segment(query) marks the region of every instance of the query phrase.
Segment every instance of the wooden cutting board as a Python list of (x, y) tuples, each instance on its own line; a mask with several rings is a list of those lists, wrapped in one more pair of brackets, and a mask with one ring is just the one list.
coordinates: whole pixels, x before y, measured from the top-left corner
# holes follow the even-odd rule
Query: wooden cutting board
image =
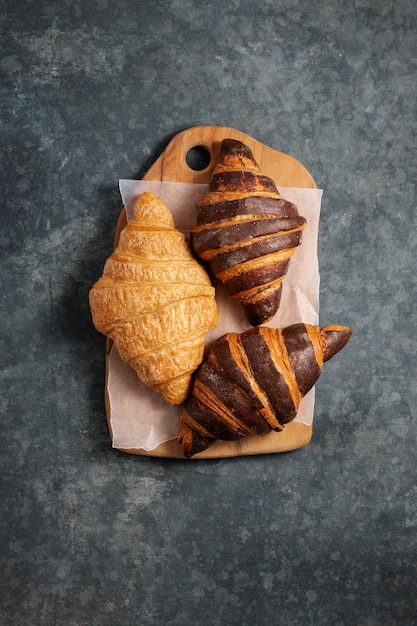
[[(189, 183), (208, 183), (213, 169), (220, 156), (221, 141), (225, 138), (232, 138), (242, 141), (251, 149), (262, 173), (273, 179), (278, 188), (285, 187), (316, 188), (316, 184), (308, 170), (299, 161), (288, 155), (270, 148), (238, 130), (223, 126), (198, 126), (186, 130), (174, 136), (165, 149), (143, 177), (144, 180)], [(272, 432), (265, 436), (251, 435), (233, 442), (216, 442), (206, 450), (194, 456), (191, 460), (284, 452), (297, 449), (308, 444), (312, 436), (312, 427), (295, 422), (286, 425), (284, 430), (279, 433)], [(162, 444), (150, 451), (139, 449), (120, 449), (124, 452), (139, 455), (172, 458), (185, 458), (180, 447), (174, 440)], [(105, 399), (107, 420), (111, 436), (110, 406), (107, 392), (108, 358), (112, 343), (107, 340)], [(123, 207), (116, 226), (114, 246), (118, 242), (120, 233), (126, 224), (126, 214)]]

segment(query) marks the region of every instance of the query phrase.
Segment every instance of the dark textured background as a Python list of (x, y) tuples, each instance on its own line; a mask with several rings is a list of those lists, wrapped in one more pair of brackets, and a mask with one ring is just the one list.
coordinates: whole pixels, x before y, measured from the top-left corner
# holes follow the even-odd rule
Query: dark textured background
[[(1, 504), (0, 623), (26, 625), (217, 625), (226, 626), (323, 625), (336, 626), (413, 625), (417, 622), (416, 337), (416, 5), (414, 0), (312, 0), (202, 2), (189, 0), (107, 1), (0, 0), (1, 217)], [(104, 340), (92, 327), (86, 296), (111, 250), (114, 226), (121, 207), (117, 179), (142, 176), (177, 132), (198, 124), (226, 124), (302, 161), (324, 192), (320, 233), (321, 323), (350, 324), (354, 334), (347, 348), (325, 369), (318, 384), (313, 439), (309, 447), (283, 455), (198, 462), (175, 462), (124, 455), (111, 449), (103, 406)]]

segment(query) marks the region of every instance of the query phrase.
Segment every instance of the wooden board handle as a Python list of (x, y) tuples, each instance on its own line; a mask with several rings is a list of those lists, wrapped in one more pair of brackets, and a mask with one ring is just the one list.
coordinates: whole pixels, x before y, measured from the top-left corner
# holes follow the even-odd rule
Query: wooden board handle
[[(316, 186), (313, 178), (307, 169), (295, 158), (273, 149), (259, 142), (240, 131), (224, 126), (197, 126), (179, 133), (170, 141), (162, 154), (145, 174), (144, 179), (189, 183), (208, 183), (215, 165), (220, 157), (221, 143), (224, 138), (230, 138), (239, 140), (246, 144), (253, 152), (262, 172), (272, 178), (277, 186), (315, 188)], [(206, 150), (210, 159), (208, 166), (202, 170), (192, 169), (187, 163), (187, 153), (197, 147)]]

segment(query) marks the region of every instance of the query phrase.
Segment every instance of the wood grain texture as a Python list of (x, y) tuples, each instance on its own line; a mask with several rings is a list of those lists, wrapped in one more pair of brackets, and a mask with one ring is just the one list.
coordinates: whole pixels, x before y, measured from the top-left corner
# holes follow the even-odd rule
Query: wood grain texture
[[(317, 188), (314, 180), (308, 170), (295, 158), (270, 148), (238, 130), (224, 126), (198, 126), (186, 130), (174, 136), (165, 149), (143, 177), (144, 180), (156, 181), (192, 183), (208, 183), (215, 165), (220, 157), (221, 142), (225, 138), (238, 139), (250, 147), (263, 174), (273, 179), (278, 188), (285, 187)], [(295, 450), (308, 444), (312, 436), (312, 427), (292, 421), (279, 433), (272, 432), (265, 436), (251, 435), (235, 441), (227, 442), (216, 442), (206, 450), (194, 456), (191, 460), (232, 457), (261, 454), (278, 453)], [(185, 459), (178, 443), (174, 440), (160, 445), (152, 451), (146, 451), (142, 449), (121, 449), (121, 451), (131, 454), (169, 458)], [(189, 167), (186, 159), (188, 151), (196, 147), (203, 147), (210, 153), (210, 162), (208, 167), (202, 170), (194, 170)], [(105, 400), (108, 425), (111, 437), (110, 407), (107, 392), (108, 358), (111, 346), (111, 340), (107, 340)], [(122, 229), (126, 224), (126, 214), (122, 208), (116, 227), (114, 245), (116, 246)]]

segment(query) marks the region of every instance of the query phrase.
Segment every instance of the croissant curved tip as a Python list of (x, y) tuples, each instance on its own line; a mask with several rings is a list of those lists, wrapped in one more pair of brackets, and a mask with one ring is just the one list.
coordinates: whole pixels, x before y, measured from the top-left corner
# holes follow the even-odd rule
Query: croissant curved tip
[(205, 450), (214, 442), (214, 439), (205, 437), (193, 430), (181, 419), (180, 422), (180, 431), (178, 435), (178, 442), (182, 448), (185, 458), (189, 459), (196, 454)]
[(352, 330), (348, 326), (330, 325), (325, 327), (321, 328), (321, 332), (323, 356), (323, 361), (325, 362), (332, 358), (336, 354), (347, 344), (352, 334)]
[(275, 290), (270, 293), (265, 293), (262, 298), (258, 298), (258, 300), (254, 302), (243, 302), (243, 305), (246, 316), (250, 324), (255, 327), (268, 322), (273, 318), (279, 307), (281, 299), (282, 285), (280, 284)]
[(133, 214), (134, 220), (144, 225), (158, 226), (170, 229), (174, 227), (174, 222), (172, 214), (164, 202), (152, 192), (146, 191), (136, 198), (133, 208)]
[(230, 138), (224, 138), (221, 143), (221, 151), (222, 157), (229, 154), (239, 156), (244, 156), (251, 160), (255, 160), (252, 152), (248, 146), (239, 140), (234, 139)]

